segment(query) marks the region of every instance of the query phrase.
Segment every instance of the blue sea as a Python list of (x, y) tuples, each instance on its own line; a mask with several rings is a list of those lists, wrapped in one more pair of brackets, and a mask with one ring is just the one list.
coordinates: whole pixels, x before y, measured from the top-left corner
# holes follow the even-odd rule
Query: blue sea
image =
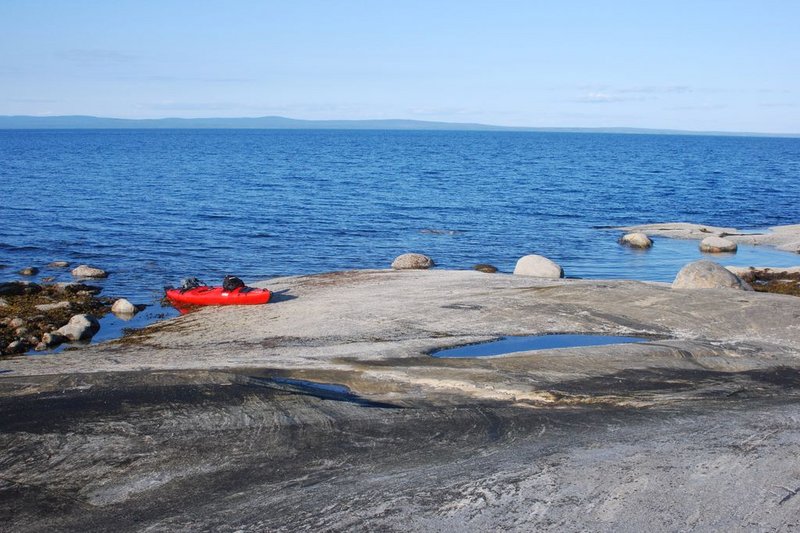
[[(265, 130), (0, 130), (0, 265), (0, 280), (16, 279), (18, 268), (61, 260), (95, 265), (110, 271), (105, 293), (151, 304), (159, 300), (164, 285), (175, 285), (189, 275), (217, 285), (225, 274), (234, 274), (249, 282), (277, 276), (362, 268), (385, 268), (401, 253), (411, 251), (429, 254), (441, 268), (466, 269), (477, 263), (490, 263), (509, 273), (520, 256), (532, 253), (548, 256), (563, 266), (567, 276), (670, 281), (683, 264), (701, 257), (696, 243), (659, 239), (652, 250), (641, 253), (619, 246), (613, 226), (678, 221), (751, 229), (800, 222), (800, 139), (783, 138), (516, 132)], [(798, 255), (742, 246), (738, 254), (719, 259), (724, 264), (798, 265)], [(69, 272), (43, 269), (40, 275), (69, 279)], [(139, 322), (155, 319), (156, 305)]]

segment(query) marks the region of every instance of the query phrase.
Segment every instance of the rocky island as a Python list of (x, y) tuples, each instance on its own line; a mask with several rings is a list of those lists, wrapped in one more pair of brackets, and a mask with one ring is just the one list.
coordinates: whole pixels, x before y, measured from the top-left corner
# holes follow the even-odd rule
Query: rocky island
[[(308, 530), (465, 531), (507, 530), (608, 531), (739, 529), (790, 530), (800, 525), (800, 473), (794, 467), (800, 448), (800, 298), (731, 288), (677, 288), (665, 283), (565, 279), (468, 271), (411, 269), (350, 271), (267, 280), (275, 298), (266, 306), (211, 308), (154, 325), (117, 340), (45, 357), (13, 357), (0, 362), (0, 518), (11, 530), (286, 531)], [(521, 351), (495, 357), (435, 357), (438, 350), (508, 337), (575, 334), (636, 337), (642, 342)]]

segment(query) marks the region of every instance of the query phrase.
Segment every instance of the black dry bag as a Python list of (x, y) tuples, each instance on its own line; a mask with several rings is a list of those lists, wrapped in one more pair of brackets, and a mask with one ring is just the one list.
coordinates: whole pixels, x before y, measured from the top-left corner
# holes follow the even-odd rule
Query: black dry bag
[(225, 291), (232, 291), (238, 288), (245, 286), (244, 282), (239, 278), (231, 275), (226, 275), (223, 280), (222, 286)]

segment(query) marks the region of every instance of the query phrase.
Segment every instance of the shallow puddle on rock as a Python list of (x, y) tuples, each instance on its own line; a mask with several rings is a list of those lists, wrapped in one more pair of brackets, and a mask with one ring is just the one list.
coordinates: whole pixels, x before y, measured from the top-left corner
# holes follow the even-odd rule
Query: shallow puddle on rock
[(618, 336), (570, 334), (555, 334), (551, 335), (521, 336), (507, 336), (494, 341), (484, 343), (467, 345), (431, 352), (432, 357), (444, 358), (463, 357), (482, 357), (504, 355), (528, 351), (563, 348), (646, 342), (650, 340), (646, 338)]

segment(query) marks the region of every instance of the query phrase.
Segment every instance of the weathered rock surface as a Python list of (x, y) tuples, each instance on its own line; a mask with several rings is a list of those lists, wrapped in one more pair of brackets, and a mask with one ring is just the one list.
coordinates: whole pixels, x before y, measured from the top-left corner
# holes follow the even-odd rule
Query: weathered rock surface
[[(0, 379), (0, 519), (8, 530), (153, 531), (240, 530), (568, 531), (735, 530), (792, 530), (800, 517), (796, 458), (800, 452), (800, 331), (796, 327), (800, 298), (731, 290), (675, 291), (664, 283), (547, 279), (464, 271), (350, 272), (269, 280), (276, 299), (268, 305), (207, 309), (158, 324), (120, 340), (43, 357), (18, 357), (2, 360)], [(649, 336), (651, 342), (528, 352), (481, 360), (430, 358), (431, 350), (513, 335), (576, 333)], [(341, 386), (316, 389), (307, 382)]]
[(397, 270), (406, 270), (429, 269), (436, 265), (431, 258), (425, 255), (416, 253), (407, 253), (399, 256), (391, 263), (391, 268)]
[(633, 233), (629, 233), (622, 236), (619, 243), (635, 248), (646, 249), (652, 247), (653, 243), (651, 239), (644, 233), (638, 232)]
[(108, 273), (102, 269), (94, 267), (87, 265), (79, 265), (71, 271), (72, 276), (79, 278), (104, 278), (108, 277)]
[(723, 237), (712, 236), (704, 238), (700, 243), (699, 246), (700, 251), (706, 253), (727, 253), (736, 252), (738, 247), (736, 243)]
[(72, 306), (71, 302), (67, 301), (61, 301), (61, 302), (46, 304), (40, 304), (33, 306), (38, 310), (43, 312), (47, 312), (60, 309), (68, 309)]
[(672, 289), (706, 289), (729, 288), (752, 291), (750, 286), (730, 271), (715, 262), (706, 260), (701, 260), (689, 264), (683, 267), (678, 273), (672, 284)]
[(519, 259), (516, 264), (514, 271), (514, 275), (548, 278), (554, 278), (556, 279), (564, 277), (564, 273), (562, 267), (551, 260), (545, 257), (538, 255), (526, 255)]
[(97, 332), (100, 328), (98, 321), (90, 315), (84, 314), (80, 314), (72, 317), (66, 325), (58, 329), (57, 333), (73, 341), (81, 341), (90, 340)]
[(111, 311), (116, 315), (120, 315), (128, 317), (135, 315), (137, 311), (137, 309), (131, 302), (123, 298), (121, 298), (116, 300), (112, 306)]
[(780, 250), (800, 253), (800, 225), (771, 226), (767, 232), (748, 232), (732, 228), (708, 226), (686, 223), (661, 223), (617, 228), (617, 229), (635, 232), (644, 232), (652, 236), (654, 235), (680, 239), (692, 239), (701, 240), (710, 236), (723, 237), (738, 244), (759, 245), (771, 246)]

